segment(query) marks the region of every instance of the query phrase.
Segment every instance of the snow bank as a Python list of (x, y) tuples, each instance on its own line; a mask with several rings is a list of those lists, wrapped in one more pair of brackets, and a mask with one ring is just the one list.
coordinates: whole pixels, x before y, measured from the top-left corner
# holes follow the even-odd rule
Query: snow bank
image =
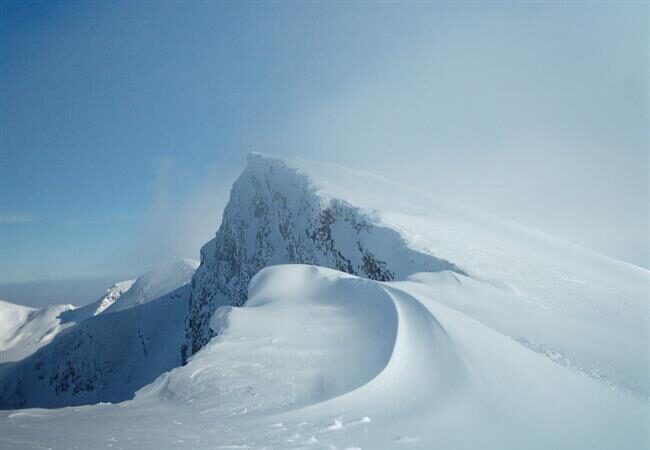
[[(376, 282), (329, 269), (303, 265), (288, 265), (265, 268), (251, 281), (249, 302), (242, 308), (224, 307), (212, 319), (222, 332), (184, 366), (169, 372), (139, 392), (132, 402), (47, 412), (32, 409), (21, 413), (4, 413), (8, 441), (18, 448), (31, 446), (35, 438), (53, 448), (75, 446), (96, 448), (98, 443), (123, 448), (167, 448), (390, 449), (394, 448), (497, 449), (643, 449), (648, 447), (648, 402), (637, 396), (611, 389), (591, 378), (567, 369), (455, 308), (453, 299), (442, 301), (436, 293), (448, 293), (468, 282), (454, 273), (420, 274), (405, 282)], [(472, 293), (488, 297), (477, 287)]]

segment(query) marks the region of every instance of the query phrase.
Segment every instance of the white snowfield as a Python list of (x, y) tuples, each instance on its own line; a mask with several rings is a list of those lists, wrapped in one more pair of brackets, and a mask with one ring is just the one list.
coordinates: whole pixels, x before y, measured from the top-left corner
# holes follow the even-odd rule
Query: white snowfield
[(0, 300), (0, 363), (7, 363), (23, 359), (51, 341), (57, 334), (71, 324), (63, 324), (59, 319), (60, 314), (73, 309), (74, 305), (56, 305), (39, 308), (32, 308)]
[(650, 398), (650, 271), (607, 257), (535, 230), (489, 216), (478, 214), (371, 174), (304, 160), (289, 163), (310, 178), (323, 199), (342, 198), (366, 211), (378, 224), (398, 231), (409, 248), (445, 259), (462, 269), (469, 277), (462, 290), (428, 289), (429, 294), (537, 352), (547, 355), (560, 364), (598, 379), (614, 388), (625, 390), (646, 400)]
[(281, 265), (262, 270), (251, 283), (249, 300), (244, 308), (223, 307), (213, 319), (223, 332), (183, 367), (171, 371), (137, 394), (134, 400), (114, 405), (106, 404), (57, 410), (28, 410), (4, 413), (6, 448), (24, 448), (26, 443), (41, 442), (52, 448), (68, 448), (317, 449), (477, 449), (644, 449), (648, 443), (648, 402), (562, 366), (446, 304), (427, 292), (461, 290), (471, 279), (448, 272), (418, 275), (405, 282), (379, 283), (329, 269), (303, 265)]
[[(236, 449), (326, 449), (330, 450), (453, 449), (650, 449), (650, 273), (646, 270), (608, 258), (533, 230), (473, 213), (373, 175), (305, 161), (284, 162), (261, 155), (252, 155), (247, 170), (259, 201), (265, 186), (284, 189), (275, 177), (282, 173), (286, 193), (301, 192), (305, 176), (322, 209), (336, 201), (352, 206), (365, 222), (351, 234), (349, 222), (329, 220), (326, 239), (313, 245), (334, 245), (340, 256), (364, 239), (364, 249), (374, 254), (373, 265), (399, 275), (395, 281), (380, 282), (313, 265), (284, 264), (265, 267), (250, 281), (248, 299), (243, 307), (222, 306), (212, 316), (209, 328), (218, 333), (183, 366), (165, 373), (126, 402), (50, 410), (34, 409), (0, 412), (2, 450), (15, 448)], [(264, 228), (268, 230), (265, 246), (280, 254), (282, 247), (273, 210), (264, 207)], [(416, 252), (449, 262), (436, 272), (411, 272), (419, 263), (411, 260)], [(156, 299), (136, 310), (139, 320), (153, 330), (164, 326), (159, 313), (149, 321), (146, 311), (162, 311)], [(181, 334), (172, 328), (158, 335), (161, 342), (177, 342), (161, 335)], [(394, 230), (403, 242), (397, 246), (393, 237), (376, 229)], [(164, 299), (171, 312), (184, 304)], [(286, 204), (301, 204), (298, 198), (286, 198)], [(112, 328), (106, 318), (94, 322)], [(392, 238), (384, 246), (377, 236)], [(223, 248), (241, 249), (232, 243)], [(191, 289), (209, 289), (209, 284)]]

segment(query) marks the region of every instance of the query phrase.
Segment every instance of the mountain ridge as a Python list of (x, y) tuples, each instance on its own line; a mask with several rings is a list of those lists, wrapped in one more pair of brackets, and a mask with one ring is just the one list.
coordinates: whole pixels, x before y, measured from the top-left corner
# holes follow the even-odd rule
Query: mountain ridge
[[(49, 341), (28, 353), (23, 352), (12, 365), (5, 364), (0, 375), (0, 408), (20, 408), (32, 406), (57, 407), (111, 401), (121, 401), (132, 397), (135, 390), (152, 381), (161, 373), (180, 364), (179, 349), (183, 342), (182, 328), (185, 321), (190, 277), (199, 262), (185, 259), (162, 265), (135, 279), (117, 283), (108, 289), (105, 295), (95, 302), (80, 308), (58, 308), (51, 320), (56, 328)], [(11, 362), (3, 357), (2, 363)]]
[(248, 283), (257, 272), (268, 265), (284, 263), (313, 264), (331, 268), (381, 281), (388, 281), (422, 271), (452, 270), (461, 273), (465, 272), (450, 261), (410, 249), (395, 230), (376, 224), (370, 213), (354, 206), (341, 199), (322, 197), (304, 173), (280, 160), (257, 153), (249, 154), (247, 167), (234, 184), (223, 217), (222, 223), (215, 237), (201, 248), (201, 264), (193, 278), (187, 334), (190, 347), (183, 359), (201, 349), (218, 330), (209, 330), (209, 320), (217, 307), (226, 305), (241, 306), (246, 302)]
[[(157, 365), (140, 378), (134, 370), (109, 379), (128, 387), (118, 391), (108, 385), (91, 395), (72, 395), (69, 388), (53, 397), (50, 387), (44, 386), (40, 397), (59, 405), (125, 400), (165, 371), (188, 362), (220, 332), (221, 321), (212, 320), (219, 309), (243, 306), (248, 298), (249, 281), (266, 266), (294, 263), (326, 267), (380, 282), (407, 282), (423, 273), (451, 273), (467, 280), (454, 289), (439, 283), (427, 295), (480, 322), (542, 356), (559, 355), (553, 362), (645, 399), (650, 391), (650, 377), (641, 357), (648, 337), (647, 294), (649, 272), (603, 257), (538, 232), (482, 216), (475, 217), (467, 211), (373, 175), (302, 160), (286, 161), (254, 153), (232, 189), (221, 226), (214, 237), (201, 248), (201, 262), (189, 283), (171, 299), (164, 297), (121, 313), (109, 321), (104, 314), (85, 325), (100, 324), (104, 331), (116, 326), (120, 317), (142, 324), (128, 329), (129, 342), (140, 350), (123, 355), (112, 354), (108, 343), (94, 352), (114, 358), (130, 358), (131, 367), (145, 367), (148, 359), (157, 358)], [(0, 398), (2, 407), (31, 404), (6, 400), (19, 383), (3, 377)], [(76, 345), (90, 346), (83, 338), (60, 340), (57, 353), (64, 354)], [(21, 380), (34, 379), (34, 359), (21, 365)], [(146, 344), (147, 336), (167, 334), (171, 338)], [(52, 376), (66, 374), (66, 367), (59, 367)], [(173, 308), (174, 320), (162, 320)], [(102, 377), (91, 379), (94, 390)], [(415, 289), (430, 289), (422, 282)], [(48, 357), (55, 367), (57, 357)]]

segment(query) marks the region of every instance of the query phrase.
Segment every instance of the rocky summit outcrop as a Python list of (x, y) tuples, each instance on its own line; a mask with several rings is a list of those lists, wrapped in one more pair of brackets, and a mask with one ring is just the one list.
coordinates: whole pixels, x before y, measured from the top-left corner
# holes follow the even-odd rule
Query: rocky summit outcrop
[(463, 271), (451, 262), (410, 249), (397, 231), (380, 225), (374, 220), (372, 211), (359, 209), (343, 200), (322, 195), (308, 175), (280, 160), (259, 154), (250, 154), (246, 168), (233, 186), (221, 225), (215, 237), (201, 249), (201, 264), (192, 278), (186, 334), (188, 342), (182, 350), (184, 360), (204, 346), (219, 331), (210, 329), (210, 319), (217, 308), (224, 305), (241, 306), (246, 302), (248, 283), (257, 272), (267, 266), (286, 263), (312, 264), (335, 269), (379, 281), (401, 279), (416, 272)]

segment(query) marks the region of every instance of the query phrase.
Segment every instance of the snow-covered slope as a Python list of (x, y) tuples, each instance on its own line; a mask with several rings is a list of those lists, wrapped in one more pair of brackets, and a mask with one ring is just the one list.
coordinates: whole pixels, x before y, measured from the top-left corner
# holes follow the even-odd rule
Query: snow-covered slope
[(62, 321), (69, 321), (78, 322), (105, 312), (111, 313), (123, 310), (149, 302), (162, 296), (189, 282), (199, 264), (196, 260), (184, 258), (162, 264), (135, 279), (122, 281), (116, 283), (107, 289), (105, 295), (96, 301), (87, 305), (62, 314)]
[(21, 360), (48, 343), (61, 331), (69, 325), (62, 323), (59, 317), (62, 313), (73, 309), (73, 305), (54, 305), (37, 309), (14, 304), (0, 300), (0, 363), (4, 363)]
[(64, 320), (73, 321), (77, 322), (86, 318), (95, 316), (102, 313), (111, 306), (126, 292), (130, 289), (136, 280), (127, 280), (115, 283), (113, 286), (109, 287), (101, 298), (94, 302), (69, 312), (64, 315)]
[(50, 344), (13, 367), (4, 375), (0, 389), (0, 408), (45, 407), (49, 408), (108, 401), (120, 401), (131, 398), (136, 390), (151, 382), (160, 374), (180, 364), (180, 354), (178, 350), (184, 339), (183, 326), (186, 318), (188, 286), (186, 285), (152, 302), (111, 314), (102, 314), (85, 320), (57, 336)]
[(198, 261), (184, 258), (160, 266), (152, 270), (137, 278), (121, 296), (114, 302), (106, 308), (106, 313), (112, 313), (126, 309), (149, 302), (166, 294), (185, 284), (189, 283), (195, 271), (199, 265)]
[[(3, 383), (0, 398), (4, 406), (64, 405), (130, 398), (129, 393), (183, 361), (188, 364), (163, 375), (130, 402), (50, 412), (30, 411), (4, 415), (10, 442), (18, 448), (40, 443), (55, 447), (74, 445), (96, 448), (98, 442), (126, 448), (366, 448), (524, 449), (647, 448), (650, 418), (649, 315), (650, 272), (523, 227), (475, 213), (373, 175), (306, 161), (283, 161), (255, 154), (234, 186), (219, 231), (201, 250), (201, 264), (190, 282), (171, 297), (91, 319), (57, 337), (54, 342), (24, 361)], [(267, 267), (289, 262), (309, 265)]]
[[(214, 316), (211, 324), (222, 332), (183, 367), (173, 370), (139, 392), (134, 400), (118, 405), (105, 405), (50, 411), (2, 412), (8, 449), (43, 443), (52, 448), (79, 447), (229, 449), (477, 449), (645, 449), (648, 445), (648, 401), (626, 394), (558, 364), (428, 294), (461, 288), (472, 279), (447, 271), (434, 274), (419, 274), (404, 282), (376, 282), (329, 269), (300, 265), (264, 268), (251, 282), (249, 299), (244, 308), (222, 307)], [(472, 293), (483, 295), (477, 287)]]
[[(8, 368), (0, 376), (0, 408), (34, 406), (52, 407), (108, 401), (121, 401), (132, 397), (135, 391), (162, 373), (180, 364), (180, 349), (184, 341), (184, 326), (187, 317), (189, 288), (188, 283), (198, 262), (186, 258), (152, 270), (133, 281), (120, 282), (108, 289), (104, 297), (84, 307), (53, 312), (48, 316), (57, 327), (51, 329), (47, 340), (40, 343), (39, 347), (53, 341), (39, 352)], [(39, 335), (23, 326), (23, 335), (31, 331), (34, 340)], [(21, 354), (21, 359), (31, 354), (37, 348), (29, 347), (32, 351)], [(64, 328), (66, 332), (51, 341), (55, 335)]]
[[(556, 362), (600, 379), (606, 383), (647, 398), (650, 391), (650, 375), (646, 356), (650, 337), (648, 311), (649, 271), (595, 253), (522, 226), (474, 213), (374, 175), (348, 169), (301, 160), (287, 162), (253, 153), (246, 169), (234, 185), (217, 236), (201, 250), (202, 263), (193, 278), (188, 326), (189, 353), (197, 352), (217, 331), (208, 324), (216, 308), (223, 305), (242, 305), (245, 301), (248, 282), (264, 266), (285, 263), (304, 263), (333, 268), (379, 281), (402, 280), (415, 273), (449, 271), (470, 277), (469, 286), (460, 293), (455, 307), (493, 327), (534, 351), (554, 356)], [(482, 303), (473, 300), (472, 291), (477, 284), (490, 289), (490, 298)]]
[(0, 300), (0, 363), (14, 362), (25, 358), (50, 342), (60, 332), (74, 325), (104, 312), (116, 312), (149, 302), (162, 296), (189, 282), (199, 263), (190, 259), (179, 259), (158, 267), (133, 280), (127, 280), (116, 283), (107, 289), (105, 295), (96, 301), (84, 306), (76, 308), (72, 305), (53, 305), (38, 309), (21, 306)]

